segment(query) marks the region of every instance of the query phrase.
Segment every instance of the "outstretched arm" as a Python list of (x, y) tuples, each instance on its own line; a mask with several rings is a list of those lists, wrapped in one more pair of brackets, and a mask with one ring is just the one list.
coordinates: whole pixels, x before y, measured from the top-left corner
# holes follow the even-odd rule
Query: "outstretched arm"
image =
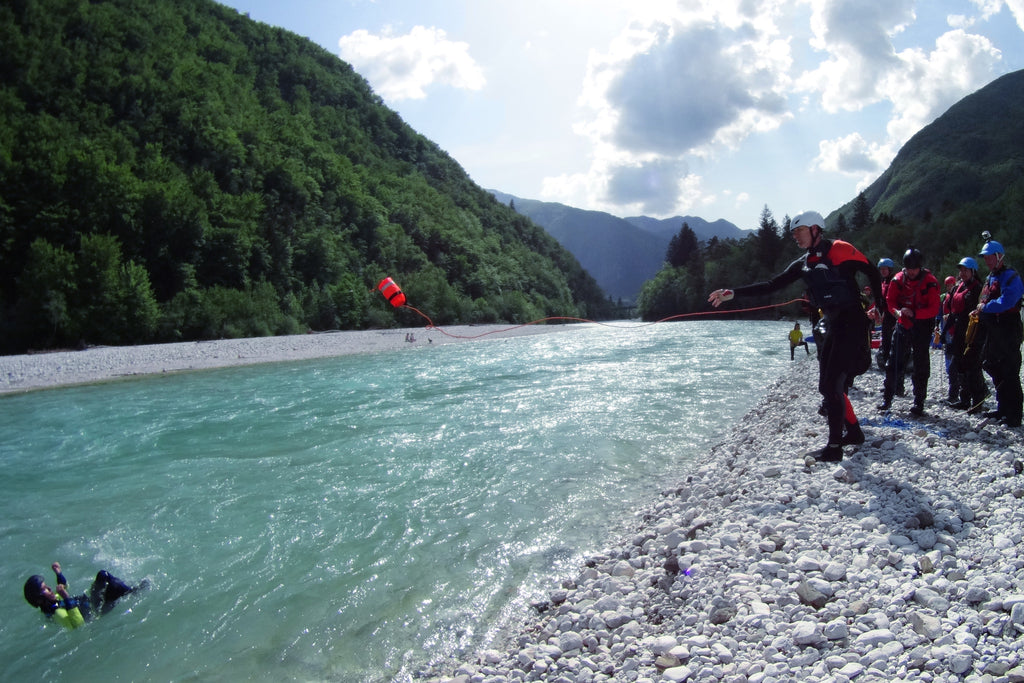
[(734, 291), (727, 289), (719, 289), (714, 291), (709, 295), (708, 302), (717, 308), (723, 303), (732, 300), (734, 297)]

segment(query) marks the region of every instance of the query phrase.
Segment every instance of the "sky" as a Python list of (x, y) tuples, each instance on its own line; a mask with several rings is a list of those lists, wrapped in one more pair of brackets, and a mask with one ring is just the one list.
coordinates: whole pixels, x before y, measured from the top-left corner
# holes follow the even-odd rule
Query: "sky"
[(220, 0), (254, 19), (307, 37), (350, 64), (406, 123), (450, 154), (480, 187), (623, 217), (693, 215), (712, 221), (723, 218), (746, 230), (756, 228), (766, 206), (778, 222), (811, 208), (826, 215), (855, 197), (886, 169), (904, 143), (956, 102), (1004, 74), (1024, 68), (1024, 0), (267, 0)]

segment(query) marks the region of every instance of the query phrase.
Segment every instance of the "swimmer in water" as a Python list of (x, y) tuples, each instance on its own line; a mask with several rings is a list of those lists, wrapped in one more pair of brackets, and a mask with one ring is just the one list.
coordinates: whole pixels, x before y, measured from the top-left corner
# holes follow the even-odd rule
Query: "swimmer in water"
[(93, 610), (97, 610), (103, 615), (112, 609), (119, 598), (145, 587), (146, 581), (134, 588), (105, 570), (98, 572), (88, 594), (73, 596), (69, 593), (67, 581), (63, 574), (59, 562), (54, 562), (51, 566), (56, 578), (56, 589), (49, 588), (42, 575), (32, 575), (24, 584), (24, 597), (29, 604), (40, 609), (44, 615), (51, 618), (63, 627), (76, 628), (92, 618)]

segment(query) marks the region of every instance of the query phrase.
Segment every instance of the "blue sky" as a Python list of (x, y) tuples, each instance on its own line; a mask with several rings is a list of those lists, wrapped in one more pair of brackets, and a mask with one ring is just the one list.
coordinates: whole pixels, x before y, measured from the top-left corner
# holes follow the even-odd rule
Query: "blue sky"
[(886, 168), (904, 142), (960, 99), (1006, 73), (1024, 68), (1024, 0), (287, 0), (232, 0), (223, 3), (257, 20), (308, 37), (352, 65), (408, 124), (447, 151), (480, 186), (524, 197), (627, 216), (724, 218), (745, 229), (755, 228), (766, 204), (779, 221), (808, 208), (827, 213), (854, 197)]

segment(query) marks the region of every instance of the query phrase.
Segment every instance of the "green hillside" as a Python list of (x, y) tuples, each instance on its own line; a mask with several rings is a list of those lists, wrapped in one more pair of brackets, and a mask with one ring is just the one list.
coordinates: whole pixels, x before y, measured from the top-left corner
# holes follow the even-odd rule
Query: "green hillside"
[(438, 323), (524, 322), (546, 316), (600, 317), (608, 304), (598, 286), (571, 255), (540, 228), (479, 188), (443, 150), (407, 126), (346, 63), (302, 37), (255, 22), (208, 0), (21, 0), (0, 5), (0, 316), (2, 352), (81, 344), (117, 344), (423, 323), (409, 311), (391, 309), (372, 288), (388, 274), (404, 288), (411, 303)]
[[(926, 265), (943, 274), (955, 273), (954, 264), (964, 255), (976, 254), (981, 245), (980, 233), (986, 229), (1007, 248), (1009, 262), (1024, 267), (1024, 70), (1004, 75), (954, 105), (935, 121), (921, 130), (904, 145), (888, 169), (863, 192), (862, 200), (870, 212), (871, 222), (862, 228), (861, 241), (877, 255), (898, 259), (909, 242), (921, 247), (929, 261)], [(852, 230), (857, 199), (852, 200), (827, 219), (834, 226), (841, 213)]]

